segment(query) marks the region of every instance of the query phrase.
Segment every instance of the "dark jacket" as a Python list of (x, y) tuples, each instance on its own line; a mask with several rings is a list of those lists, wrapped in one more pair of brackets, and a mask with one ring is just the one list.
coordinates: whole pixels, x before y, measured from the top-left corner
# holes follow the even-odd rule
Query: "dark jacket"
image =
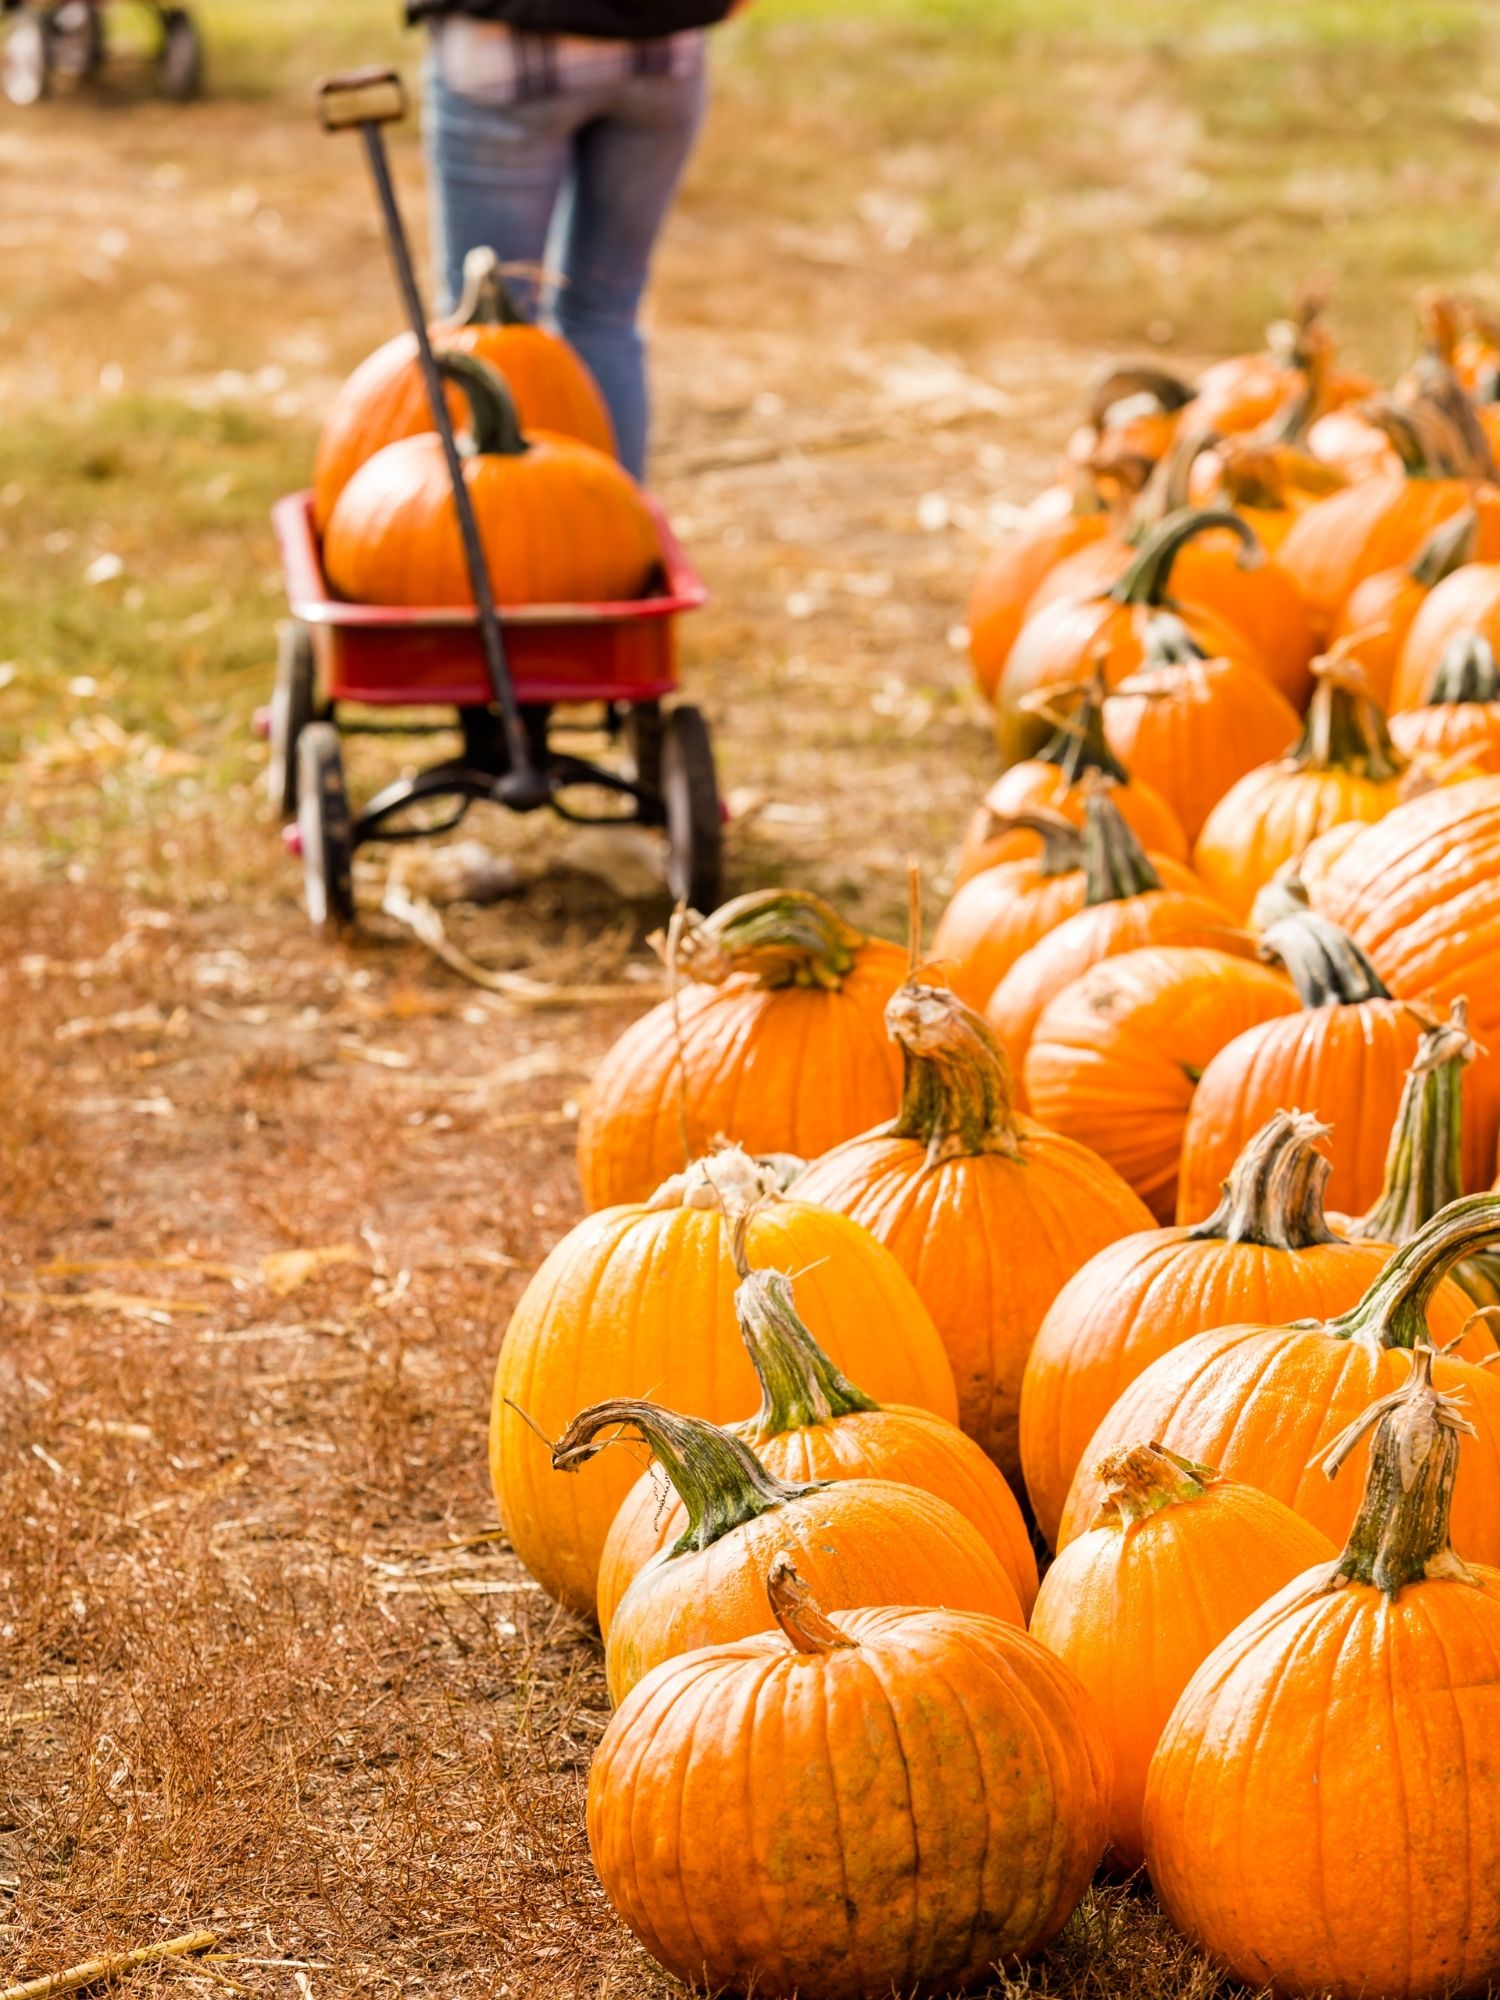
[(517, 29), (611, 39), (648, 40), (721, 21), (729, 12), (734, 0), (407, 0), (407, 19), (412, 22), (457, 15), (503, 23)]

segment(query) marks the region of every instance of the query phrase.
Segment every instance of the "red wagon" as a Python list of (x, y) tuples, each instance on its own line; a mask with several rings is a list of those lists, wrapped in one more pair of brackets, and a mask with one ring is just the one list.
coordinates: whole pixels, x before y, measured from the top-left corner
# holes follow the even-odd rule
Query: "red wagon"
[[(108, 52), (105, 10), (118, 0), (0, 0), (0, 15), (14, 16), (0, 52), (0, 89), (11, 103), (25, 107), (36, 103), (48, 94), (55, 78), (78, 82), (91, 78), (104, 67)], [(160, 92), (172, 101), (186, 101), (199, 95), (203, 82), (203, 47), (193, 16), (185, 7), (162, 0), (135, 0), (134, 9), (155, 31), (155, 73)]]

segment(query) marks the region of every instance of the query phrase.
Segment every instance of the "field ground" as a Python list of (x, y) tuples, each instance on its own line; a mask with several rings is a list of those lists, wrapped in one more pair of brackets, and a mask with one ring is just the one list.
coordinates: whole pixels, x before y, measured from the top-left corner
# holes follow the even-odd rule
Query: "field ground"
[[(265, 509), (305, 477), (318, 415), (347, 366), (393, 327), (392, 295), (354, 147), (314, 135), (304, 85), (330, 64), (382, 52), (345, 0), (207, 0), (215, 97), (174, 114), (124, 72), (98, 97), (0, 117), (0, 866), (0, 1976), (18, 1978), (203, 1924), (220, 1933), (220, 1958), (132, 1977), (130, 1994), (650, 1997), (671, 1992), (614, 1922), (590, 1874), (580, 1832), (582, 1777), (607, 1710), (595, 1644), (534, 1591), (495, 1536), (483, 1462), (488, 1379), (501, 1329), (525, 1275), (578, 1213), (570, 1150), (578, 1092), (630, 1007), (525, 1012), (460, 983), (378, 916), (346, 947), (312, 943), (262, 795), (250, 716), (266, 692), (279, 593)], [(1115, 7), (1102, 0), (767, 0), (720, 42), (716, 115), (663, 254), (655, 302), (660, 488), (716, 593), (686, 635), (686, 676), (717, 724), (733, 803), (732, 882), (805, 881), (880, 926), (897, 922), (908, 852), (940, 894), (946, 853), (990, 766), (954, 633), (982, 534), (1045, 479), (1083, 383), (1105, 359), (1147, 344), (1191, 358), (1245, 344), (1310, 271), (1336, 279), (1339, 318), (1364, 363), (1389, 368), (1406, 352), (1410, 289), (1429, 276), (1485, 285), (1500, 166), (1500, 57), (1483, 0), (1298, 0)], [(621, 906), (565, 834), (495, 821), (475, 828), (527, 871), (519, 898), (455, 921), (480, 958), (562, 983), (651, 983), (652, 902)], [(1053, 1955), (994, 1992), (1207, 2000), (1224, 1990), (1131, 1887), (1098, 1891)]]

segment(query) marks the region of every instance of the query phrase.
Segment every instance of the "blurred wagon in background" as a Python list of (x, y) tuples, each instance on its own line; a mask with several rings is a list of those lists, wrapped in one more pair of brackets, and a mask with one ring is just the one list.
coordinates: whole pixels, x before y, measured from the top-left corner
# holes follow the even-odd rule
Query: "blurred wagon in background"
[(0, 53), (0, 87), (12, 105), (31, 106), (47, 95), (57, 77), (76, 83), (94, 76), (102, 69), (110, 51), (107, 18), (119, 11), (134, 16), (153, 38), (148, 44), (160, 93), (173, 101), (186, 101), (200, 94), (203, 77), (203, 47), (196, 24), (188, 9), (151, 0), (0, 0), (0, 16), (11, 17)]

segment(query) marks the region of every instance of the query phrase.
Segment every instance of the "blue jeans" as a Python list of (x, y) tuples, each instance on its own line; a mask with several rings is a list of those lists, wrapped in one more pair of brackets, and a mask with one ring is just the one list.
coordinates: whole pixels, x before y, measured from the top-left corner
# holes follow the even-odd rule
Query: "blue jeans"
[(503, 263), (546, 265), (561, 279), (538, 302), (525, 284), (512, 288), (580, 352), (596, 378), (611, 414), (622, 463), (638, 478), (643, 477), (649, 416), (644, 347), (636, 320), (655, 243), (702, 118), (707, 86), (702, 68), (687, 76), (637, 75), (603, 86), (496, 104), (460, 93), (445, 82), (436, 60), (429, 62), (424, 125), (432, 203), (434, 253), (449, 308), (461, 290), (463, 257), (475, 246), (492, 246)]

